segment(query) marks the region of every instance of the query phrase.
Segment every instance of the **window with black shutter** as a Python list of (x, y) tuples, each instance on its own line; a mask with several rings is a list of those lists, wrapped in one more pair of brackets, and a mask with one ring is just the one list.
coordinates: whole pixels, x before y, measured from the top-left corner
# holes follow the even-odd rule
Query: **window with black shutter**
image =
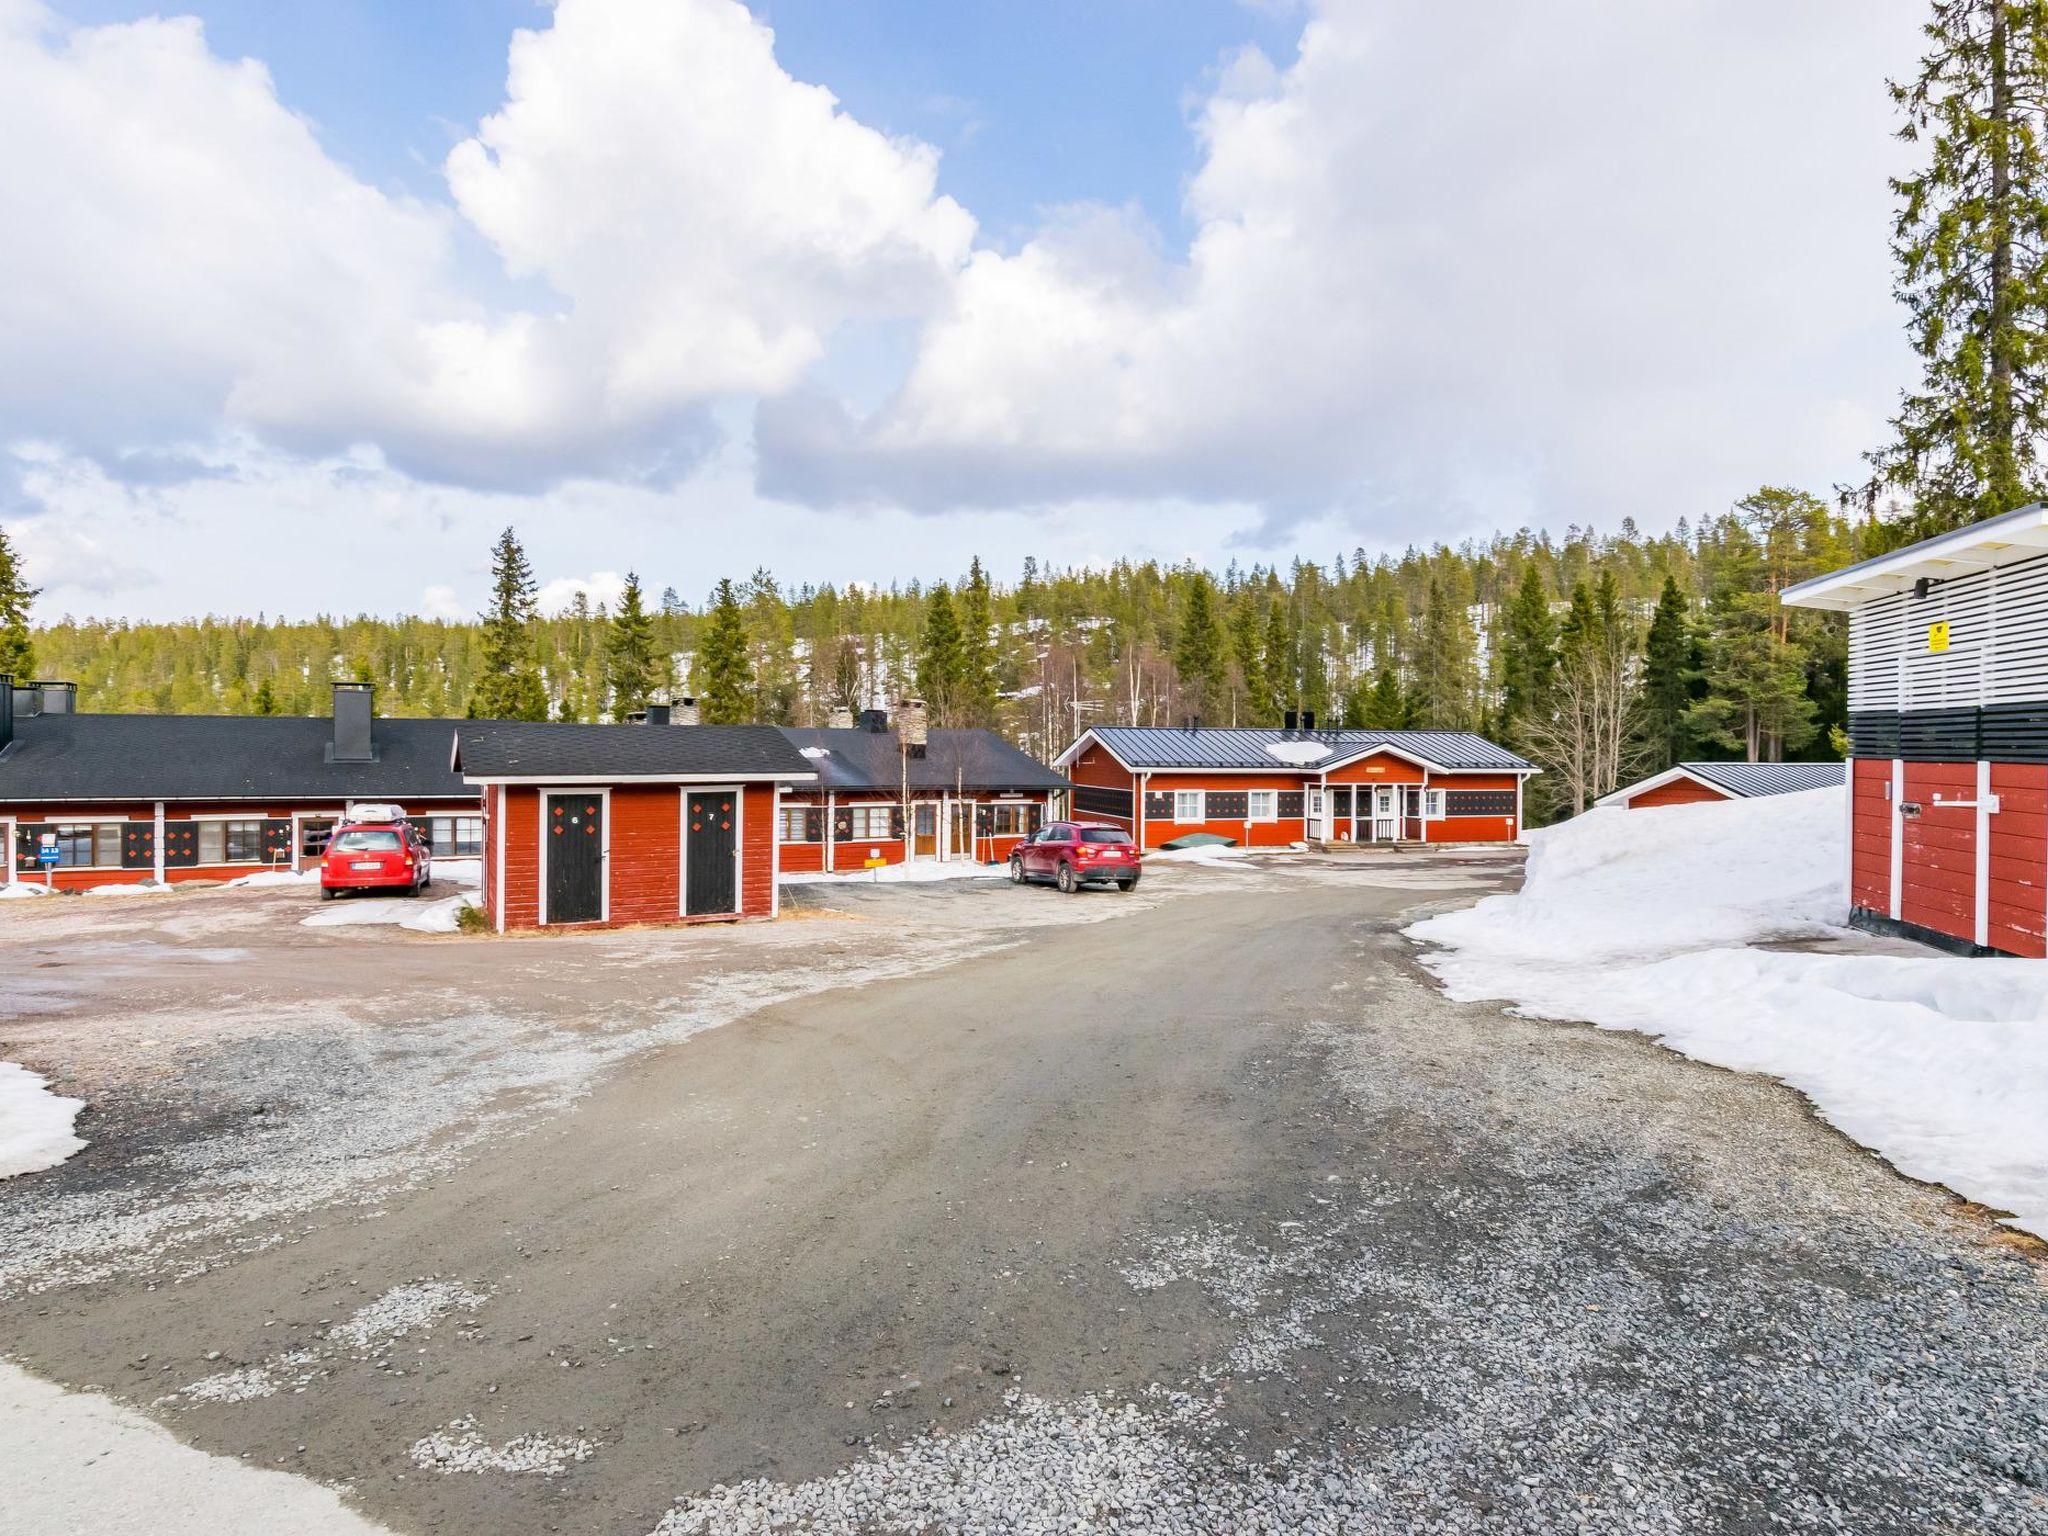
[(1464, 791), (1453, 790), (1444, 792), (1444, 816), (1449, 817), (1514, 816), (1516, 796), (1513, 791)]
[(1298, 791), (1282, 791), (1278, 797), (1278, 816), (1282, 819), (1298, 819), (1304, 815), (1304, 794)]
[(1144, 798), (1145, 814), (1148, 819), (1167, 820), (1172, 818), (1174, 809), (1173, 796), (1171, 792), (1147, 791)]

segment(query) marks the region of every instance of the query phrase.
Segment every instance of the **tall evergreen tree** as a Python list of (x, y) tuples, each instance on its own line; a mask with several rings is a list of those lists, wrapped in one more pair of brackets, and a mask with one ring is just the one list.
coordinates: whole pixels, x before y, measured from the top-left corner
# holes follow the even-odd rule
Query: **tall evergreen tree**
[(991, 585), (979, 557), (972, 560), (960, 607), (959, 676), (959, 698), (956, 706), (957, 724), (984, 728), (995, 724), (998, 684), (993, 636), (994, 625)]
[(655, 659), (651, 617), (644, 608), (643, 594), (638, 574), (629, 570), (617, 612), (610, 619), (605, 641), (605, 671), (611, 695), (611, 717), (621, 720), (630, 712), (644, 709), (661, 681)]
[(1687, 751), (1687, 712), (1695, 697), (1695, 644), (1685, 598), (1675, 578), (1668, 573), (1646, 636), (1643, 663), (1641, 726), (1648, 754), (1645, 765), (1652, 772), (1661, 772), (1684, 758)]
[(959, 619), (946, 584), (940, 583), (931, 588), (916, 663), (917, 685), (931, 718), (940, 725), (955, 725), (961, 697), (963, 678), (963, 652)]
[(534, 635), (536, 581), (514, 530), (507, 526), (494, 545), (492, 605), (484, 617), (478, 676), (467, 707), (470, 718), (540, 721), (548, 717), (548, 701), (537, 666)]
[(11, 541), (0, 528), (0, 675), (10, 675), (23, 683), (35, 678), (36, 658), (28, 621), (30, 608), (39, 590), (27, 584)]
[(1440, 575), (1431, 575), (1416, 656), (1416, 696), (1421, 719), (1426, 728), (1446, 730), (1470, 729), (1473, 724), (1475, 638), (1464, 607)]
[(1392, 667), (1381, 667), (1369, 685), (1358, 686), (1346, 703), (1346, 726), (1365, 729), (1401, 729), (1411, 724), (1412, 714), (1410, 704)]
[(1919, 72), (1890, 89), (1903, 118), (1899, 137), (1926, 150), (1918, 172), (1892, 182), (1899, 201), (1893, 240), (1899, 295), (1910, 311), (1909, 334), (1923, 366), (1919, 388), (1903, 394), (1892, 445), (1874, 457), (1881, 475), (1910, 489), (1914, 502), (1911, 534), (1920, 537), (2011, 509), (2039, 495), (2043, 481), (2038, 450), (2048, 423), (2048, 183), (2048, 0), (1934, 0)]
[(738, 590), (729, 578), (721, 578), (715, 588), (708, 622), (701, 631), (694, 665), (701, 720), (707, 724), (741, 724), (753, 721), (754, 681), (750, 658), (750, 637)]
[[(1265, 718), (1267, 690), (1263, 673), (1259, 616), (1249, 592), (1242, 592), (1234, 599), (1229, 624), (1230, 650), (1237, 672), (1237, 684), (1232, 690), (1233, 711), (1230, 723), (1255, 725), (1278, 723)], [(1237, 706), (1243, 704), (1241, 721)]]
[(1503, 734), (1512, 737), (1515, 723), (1540, 712), (1549, 692), (1556, 665), (1556, 626), (1550, 612), (1548, 589), (1535, 562), (1526, 564), (1507, 616), (1502, 649), (1500, 710)]
[(1261, 674), (1265, 689), (1269, 725), (1279, 725), (1287, 712), (1298, 708), (1299, 698), (1293, 640), (1283, 599), (1269, 600), (1266, 614), (1265, 631), (1261, 649)]
[(1221, 717), (1229, 694), (1223, 631), (1217, 617), (1214, 589), (1208, 574), (1198, 571), (1188, 580), (1174, 640), (1172, 658), (1186, 712), (1216, 723)]

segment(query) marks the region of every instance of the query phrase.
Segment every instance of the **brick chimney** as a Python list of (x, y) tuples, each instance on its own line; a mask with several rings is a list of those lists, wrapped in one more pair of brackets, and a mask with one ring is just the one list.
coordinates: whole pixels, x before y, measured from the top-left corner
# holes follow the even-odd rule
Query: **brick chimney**
[(669, 715), (670, 723), (677, 725), (692, 726), (700, 724), (701, 716), (697, 700), (690, 696), (683, 696), (670, 707)]
[(851, 729), (854, 725), (854, 714), (850, 707), (842, 704), (831, 708), (826, 721), (826, 727), (830, 729)]

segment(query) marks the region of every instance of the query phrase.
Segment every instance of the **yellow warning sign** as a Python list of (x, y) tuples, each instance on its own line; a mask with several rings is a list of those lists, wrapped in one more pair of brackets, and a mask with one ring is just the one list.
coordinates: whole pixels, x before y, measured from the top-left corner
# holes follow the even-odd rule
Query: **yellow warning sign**
[(1945, 653), (1950, 647), (1950, 625), (1946, 620), (1930, 624), (1928, 631), (1927, 646), (1930, 653)]

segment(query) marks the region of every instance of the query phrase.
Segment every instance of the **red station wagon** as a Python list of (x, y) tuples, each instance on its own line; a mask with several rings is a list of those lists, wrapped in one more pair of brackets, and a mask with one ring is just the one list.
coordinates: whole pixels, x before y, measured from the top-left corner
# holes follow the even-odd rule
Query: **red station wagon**
[(1026, 840), (1010, 855), (1009, 870), (1012, 883), (1051, 882), (1064, 892), (1075, 893), (1085, 884), (1112, 884), (1126, 893), (1136, 887), (1141, 875), (1140, 852), (1128, 834), (1118, 828), (1095, 822), (1054, 822)]
[(335, 829), (322, 860), (320, 883), (322, 900), (331, 900), (344, 890), (396, 890), (407, 896), (416, 896), (428, 885), (431, 875), (431, 851), (408, 822), (395, 819), (343, 824)]

